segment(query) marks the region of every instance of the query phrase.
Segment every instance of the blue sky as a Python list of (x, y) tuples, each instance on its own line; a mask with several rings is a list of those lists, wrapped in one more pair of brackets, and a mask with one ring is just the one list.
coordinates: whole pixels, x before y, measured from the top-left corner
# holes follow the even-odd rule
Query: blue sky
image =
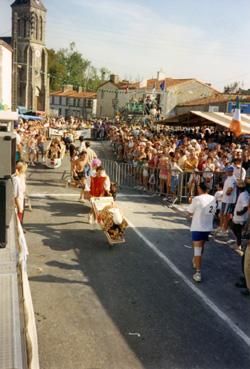
[[(249, 66), (250, 54), (249, 36), (250, 32), (250, 0), (240, 0), (236, 1), (229, 0), (125, 0), (42, 0), (48, 10), (47, 25), (47, 47), (60, 48), (67, 47), (71, 41), (75, 41), (79, 51), (97, 67), (105, 66), (122, 77), (136, 79), (150, 78), (156, 75), (157, 70), (162, 69), (168, 77), (184, 78), (189, 77), (194, 77), (205, 82), (212, 82), (217, 88), (221, 88), (226, 84), (236, 80), (244, 82), (244, 87), (250, 87), (250, 70)], [(5, 0), (0, 0), (0, 35), (9, 34), (11, 29), (10, 18), (10, 5), (13, 1)]]

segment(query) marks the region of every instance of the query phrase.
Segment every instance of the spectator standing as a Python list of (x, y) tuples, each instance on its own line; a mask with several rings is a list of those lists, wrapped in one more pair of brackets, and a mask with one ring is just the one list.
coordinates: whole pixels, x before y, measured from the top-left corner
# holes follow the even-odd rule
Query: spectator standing
[(21, 189), (20, 179), (17, 174), (17, 170), (16, 173), (12, 178), (13, 187), (13, 191), (15, 206), (18, 217), (21, 223), (23, 215), (22, 212), (22, 206), (20, 197)]
[(239, 194), (234, 211), (234, 213), (231, 226), (232, 230), (233, 231), (237, 241), (237, 248), (241, 250), (242, 232), (242, 230), (247, 220), (248, 214), (247, 214), (249, 203), (249, 195), (244, 182), (239, 180), (238, 184)]
[(80, 144), (79, 149), (79, 153), (83, 152), (81, 151), (86, 151), (86, 146), (84, 141), (84, 137), (82, 136), (79, 137)]
[(46, 153), (45, 147), (46, 137), (40, 132), (37, 138), (37, 162), (39, 162), (39, 154), (41, 154), (41, 156), (42, 162), (45, 162), (45, 151)]
[(249, 204), (248, 213), (248, 219), (246, 229), (245, 229), (247, 241), (247, 246), (244, 255), (244, 273), (246, 284), (246, 289), (241, 292), (243, 295), (249, 298), (250, 298), (250, 206)]
[(18, 162), (16, 165), (16, 176), (18, 177), (19, 181), (19, 192), (18, 197), (19, 207), (19, 211), (18, 216), (21, 223), (22, 225), (23, 223), (23, 219), (25, 207), (25, 203), (26, 187), (26, 178), (27, 164), (23, 162)]
[(35, 166), (35, 161), (37, 153), (37, 141), (38, 135), (34, 135), (36, 136), (32, 136), (29, 138), (27, 146), (28, 146), (28, 159), (31, 166)]
[(92, 150), (90, 146), (91, 146), (90, 143), (91, 142), (86, 142), (85, 145), (86, 145), (87, 159), (90, 166), (95, 158), (96, 159), (97, 159), (97, 155), (94, 150)]
[(234, 158), (234, 166), (233, 164), (234, 169), (233, 174), (238, 182), (239, 179), (240, 180), (245, 181), (246, 175), (246, 171), (242, 165), (242, 162), (240, 158), (236, 158), (235, 160)]
[(235, 176), (233, 174), (234, 170), (234, 166), (227, 166), (225, 169), (226, 175), (227, 177), (224, 183), (223, 190), (222, 204), (221, 215), (221, 235), (227, 234), (228, 232), (228, 223), (230, 218), (232, 218), (236, 201), (237, 183)]

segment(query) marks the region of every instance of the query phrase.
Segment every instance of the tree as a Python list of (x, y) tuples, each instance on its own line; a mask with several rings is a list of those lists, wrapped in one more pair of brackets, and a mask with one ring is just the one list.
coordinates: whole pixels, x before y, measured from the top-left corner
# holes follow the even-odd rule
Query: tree
[(234, 82), (230, 84), (225, 86), (224, 89), (224, 93), (230, 94), (237, 93), (239, 92), (240, 88), (240, 82), (234, 81), (236, 82)]
[(67, 49), (60, 49), (58, 52), (53, 49), (48, 50), (49, 61), (48, 62), (48, 69), (50, 76), (50, 86), (51, 90), (56, 90), (61, 88), (65, 84), (71, 84), (75, 89), (81, 87), (85, 90), (92, 91), (96, 91), (98, 87), (103, 80), (103, 75), (106, 79), (110, 74), (110, 73), (106, 68), (96, 69), (89, 60), (84, 58), (83, 55), (76, 50), (76, 46), (74, 42), (72, 42)]
[(62, 63), (59, 61), (58, 54), (53, 49), (49, 49), (48, 52), (48, 70), (50, 77), (50, 89), (54, 91), (60, 89), (66, 78), (67, 74), (66, 66)]

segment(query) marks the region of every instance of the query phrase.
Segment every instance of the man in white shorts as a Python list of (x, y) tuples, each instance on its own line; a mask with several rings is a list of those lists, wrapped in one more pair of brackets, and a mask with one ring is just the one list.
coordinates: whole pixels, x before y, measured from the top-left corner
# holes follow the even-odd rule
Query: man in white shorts
[(215, 197), (207, 193), (208, 189), (205, 183), (201, 182), (198, 186), (198, 196), (194, 197), (192, 201), (187, 210), (192, 216), (191, 232), (194, 251), (193, 266), (196, 271), (193, 276), (194, 282), (201, 282), (201, 270), (202, 256), (204, 249), (205, 242), (209, 240), (209, 235), (213, 228), (213, 222), (214, 216), (216, 212), (216, 202)]

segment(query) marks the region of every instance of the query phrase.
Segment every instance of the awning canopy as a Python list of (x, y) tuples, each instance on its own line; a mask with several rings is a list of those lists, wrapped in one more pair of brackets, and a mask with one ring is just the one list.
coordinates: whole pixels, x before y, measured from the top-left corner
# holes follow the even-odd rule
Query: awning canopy
[[(229, 129), (230, 124), (232, 119), (232, 115), (223, 113), (215, 112), (190, 111), (190, 112), (168, 118), (159, 123), (171, 126), (177, 126), (190, 127), (208, 125), (218, 125), (225, 128)], [(243, 134), (250, 134), (250, 115), (242, 114), (241, 117), (241, 125)]]
[(23, 114), (19, 115), (19, 118), (26, 120), (41, 121), (45, 118), (41, 117), (29, 115), (26, 115)]

